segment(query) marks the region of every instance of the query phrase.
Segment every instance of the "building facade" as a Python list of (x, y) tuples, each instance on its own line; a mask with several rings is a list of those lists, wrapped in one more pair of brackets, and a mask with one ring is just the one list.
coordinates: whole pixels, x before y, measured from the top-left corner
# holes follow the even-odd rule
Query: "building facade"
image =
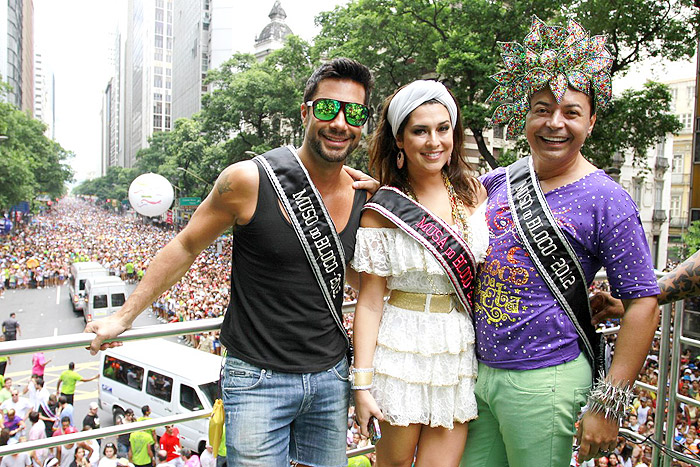
[(45, 134), (48, 138), (55, 139), (54, 128), (55, 130), (55, 82), (53, 73), (47, 69), (40, 53), (36, 53), (34, 59), (34, 103), (33, 110), (35, 118), (42, 121), (47, 126)]
[(693, 120), (695, 89), (695, 78), (689, 78), (666, 82), (672, 94), (672, 110), (683, 124), (683, 128), (674, 138), (670, 163), (671, 179), (669, 222), (669, 256), (673, 261), (682, 259), (683, 253), (683, 245), (682, 237), (689, 225), (691, 178), (691, 172), (693, 160), (692, 141), (693, 131), (692, 124)]
[[(34, 33), (33, 29), (34, 17), (33, 0), (22, 0), (22, 10), (21, 55), (21, 84), (20, 88), (21, 96), (21, 103), (19, 107), (33, 117), (34, 103)], [(12, 0), (8, 1), (12, 4)]]
[(257, 60), (261, 61), (274, 50), (281, 49), (284, 45), (284, 41), (286, 37), (292, 34), (291, 30), (285, 22), (287, 15), (281, 5), (280, 0), (276, 0), (269, 14), (270, 22), (266, 25), (258, 36), (256, 36), (254, 48), (254, 54)]
[(123, 121), (124, 137), (124, 167), (131, 167), (135, 164), (138, 151), (148, 146), (148, 138), (156, 132), (169, 131), (172, 127), (171, 109), (172, 99), (173, 0), (129, 0), (127, 18), (127, 38), (125, 42), (125, 79), (123, 88), (124, 94), (124, 117)]
[(661, 270), (666, 269), (668, 256), (669, 219), (671, 184), (671, 177), (670, 162), (674, 144), (674, 137), (669, 135), (647, 151), (646, 161), (648, 165), (648, 169), (632, 166), (633, 154), (629, 152), (625, 154), (617, 154), (613, 159), (613, 163), (619, 170), (619, 175), (612, 175), (631, 196), (639, 208), (640, 216), (655, 268)]
[(115, 166), (125, 167), (124, 136), (123, 126), (124, 90), (124, 64), (123, 57), (124, 47), (121, 34), (116, 30), (112, 48), (110, 52), (110, 60), (113, 71), (113, 75), (108, 82), (103, 95), (101, 114), (102, 137), (101, 146), (102, 157), (101, 162), (101, 175), (105, 175), (108, 167)]
[(173, 4), (174, 8), (173, 31), (174, 35), (173, 60), (172, 115), (173, 122), (179, 118), (188, 118), (201, 110), (201, 98), (206, 89), (204, 82), (209, 66), (209, 52), (210, 40), (209, 33), (212, 19), (211, 2), (207, 0), (174, 0)]
[[(23, 110), (28, 110), (22, 107), (27, 97), (23, 98), (23, 92), (33, 99), (32, 89), (23, 89), (26, 79), (22, 77), (26, 69), (32, 70), (33, 66), (29, 67), (23, 64), (26, 54), (25, 47), (33, 42), (25, 38), (25, 28), (27, 21), (25, 17), (25, 11), (33, 12), (33, 7), (25, 7), (25, 3), (32, 4), (31, 0), (8, 0), (7, 5), (0, 7), (0, 74), (4, 82), (9, 84), (10, 88), (6, 95), (2, 96), (2, 100), (10, 103)], [(33, 73), (30, 79), (33, 80)]]

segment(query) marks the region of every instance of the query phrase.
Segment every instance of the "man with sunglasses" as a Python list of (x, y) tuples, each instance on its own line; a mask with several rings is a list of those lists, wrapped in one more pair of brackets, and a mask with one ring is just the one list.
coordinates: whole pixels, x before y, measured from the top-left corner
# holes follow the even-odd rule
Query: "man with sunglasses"
[[(300, 110), (306, 132), (301, 148), (279, 148), (251, 161), (235, 163), (223, 171), (211, 193), (195, 212), (185, 229), (158, 253), (138, 287), (119, 311), (107, 318), (89, 323), (85, 331), (98, 334), (91, 344), (92, 354), (115, 344), (103, 343), (130, 328), (137, 315), (184, 275), (198, 254), (227, 229), (233, 225), (232, 291), (221, 332), (221, 343), (228, 349), (222, 377), (222, 391), (226, 413), (226, 441), (228, 465), (286, 467), (290, 464), (336, 467), (346, 466), (345, 444), (349, 391), (347, 351), (348, 341), (341, 322), (342, 268), (352, 259), (361, 209), (369, 194), (363, 189), (377, 189), (377, 181), (343, 167), (345, 159), (360, 143), (362, 127), (367, 119), (372, 77), (368, 68), (352, 59), (338, 58), (321, 65), (307, 81)], [(327, 288), (315, 269), (330, 271), (339, 266), (341, 272), (329, 282), (339, 301), (328, 301)], [(298, 231), (299, 225), (310, 225), (325, 218), (318, 231), (311, 231), (311, 251)], [(294, 170), (294, 176), (282, 177), (267, 170), (273, 162)], [(296, 185), (302, 177), (305, 188), (286, 198), (277, 189)], [(296, 204), (299, 211), (287, 211), (288, 204)], [(356, 275), (347, 280), (356, 283)]]

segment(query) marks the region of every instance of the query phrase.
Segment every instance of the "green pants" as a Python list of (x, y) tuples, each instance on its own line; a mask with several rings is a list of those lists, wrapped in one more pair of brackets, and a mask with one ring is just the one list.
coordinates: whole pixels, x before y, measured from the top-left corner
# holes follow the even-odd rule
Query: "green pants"
[(475, 392), (478, 408), (478, 419), (469, 422), (469, 432), (461, 467), (569, 467), (577, 417), (590, 389), (592, 378), (591, 367), (585, 356), (579, 355), (574, 361), (551, 367), (524, 371), (496, 369), (480, 363)]

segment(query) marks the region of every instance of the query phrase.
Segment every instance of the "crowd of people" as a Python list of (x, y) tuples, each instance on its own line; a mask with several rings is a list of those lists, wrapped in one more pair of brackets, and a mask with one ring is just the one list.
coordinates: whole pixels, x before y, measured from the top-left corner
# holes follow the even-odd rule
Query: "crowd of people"
[[(103, 265), (110, 273), (128, 281), (132, 274), (137, 281), (141, 279), (155, 253), (176, 234), (171, 228), (146, 223), (132, 215), (119, 215), (101, 208), (90, 201), (77, 198), (67, 198), (60, 201), (29, 225), (0, 238), (0, 299), (6, 289), (20, 289), (50, 287), (66, 284), (71, 264), (77, 261), (96, 261)], [(226, 237), (219, 246), (213, 245), (202, 252), (184, 278), (159, 297), (152, 305), (153, 312), (161, 322), (178, 322), (223, 316), (230, 292), (229, 283), (231, 252), (230, 238)], [(219, 355), (221, 351), (217, 332), (188, 335), (183, 338), (187, 345)], [(354, 290), (347, 285), (344, 300), (351, 301), (356, 298)]]
[[(698, 459), (700, 452), (700, 407), (681, 401), (676, 402), (676, 415), (674, 431), (674, 448), (689, 457)], [(648, 444), (635, 443), (619, 435), (617, 447), (609, 455), (584, 462), (578, 462), (575, 451), (570, 466), (585, 467), (602, 467), (613, 466), (630, 467), (651, 465), (652, 447)], [(657, 392), (639, 387), (635, 392), (631, 410), (622, 422), (622, 427), (638, 434), (643, 438), (653, 437), (657, 415)], [(700, 402), (700, 355), (693, 358), (688, 348), (681, 359), (678, 389), (679, 394)], [(659, 339), (655, 338), (643, 369), (638, 378), (640, 382), (653, 387), (658, 387), (659, 363)], [(673, 467), (687, 467), (691, 465), (681, 461), (674, 461)], [(608, 345), (614, 342), (614, 334), (609, 337)]]

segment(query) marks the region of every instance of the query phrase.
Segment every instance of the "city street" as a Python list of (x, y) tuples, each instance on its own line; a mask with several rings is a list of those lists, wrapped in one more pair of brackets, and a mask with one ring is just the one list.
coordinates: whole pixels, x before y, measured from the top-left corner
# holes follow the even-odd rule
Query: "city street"
[[(68, 295), (68, 286), (38, 289), (7, 290), (0, 302), (0, 321), (7, 319), (12, 311), (21, 325), (22, 339), (70, 334), (82, 332), (85, 324), (81, 314), (73, 312)], [(68, 349), (45, 352), (47, 360), (51, 360), (45, 371), (45, 387), (51, 392), (55, 392), (59, 376), (66, 369), (69, 362), (75, 362), (75, 370), (86, 378), (92, 377), (99, 371), (100, 355), (92, 356), (87, 350), (80, 348)], [(75, 404), (76, 423), (80, 423), (87, 412), (89, 403), (98, 399), (98, 379), (76, 385)], [(31, 354), (12, 356), (4, 376), (13, 378), (13, 384), (21, 389), (25, 387), (31, 375)], [(157, 319), (146, 310), (135, 322), (135, 326), (158, 324)], [(112, 425), (112, 415), (103, 412), (99, 414), (102, 426)], [(128, 292), (132, 292), (136, 285), (127, 285)]]

